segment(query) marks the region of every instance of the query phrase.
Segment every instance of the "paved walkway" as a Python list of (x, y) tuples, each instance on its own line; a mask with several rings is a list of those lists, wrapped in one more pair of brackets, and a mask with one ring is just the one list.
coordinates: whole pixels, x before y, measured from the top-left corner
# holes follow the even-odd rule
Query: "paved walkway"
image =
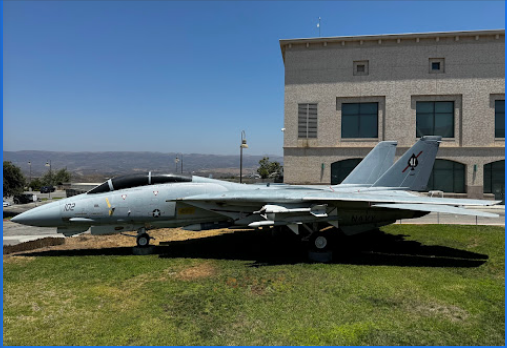
[(56, 228), (36, 227), (27, 226), (21, 225), (7, 220), (3, 220), (3, 245), (14, 245), (30, 241), (44, 238), (49, 237), (56, 237), (54, 238), (64, 237), (64, 235), (56, 232)]

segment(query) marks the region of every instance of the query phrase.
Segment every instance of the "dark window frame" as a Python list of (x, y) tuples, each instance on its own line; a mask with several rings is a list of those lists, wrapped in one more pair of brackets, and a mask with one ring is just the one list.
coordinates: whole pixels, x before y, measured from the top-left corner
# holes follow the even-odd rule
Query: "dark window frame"
[[(362, 103), (341, 103), (341, 139), (378, 139), (379, 135), (378, 125), (379, 125), (379, 102), (366, 102)], [(374, 104), (376, 106), (375, 119), (375, 135), (371, 136), (365, 135), (366, 131), (366, 126), (361, 126), (366, 122), (365, 119), (374, 115), (373, 113), (365, 112), (361, 112), (361, 109)], [(357, 133), (350, 135), (344, 134), (344, 121), (350, 117), (358, 117), (357, 126)], [(344, 106), (349, 106), (353, 109), (353, 105), (357, 105), (358, 113), (349, 112), (345, 112), (344, 109), (349, 108)]]
[[(505, 102), (504, 98), (503, 100), (497, 99), (499, 100), (495, 100), (495, 138), (502, 139), (500, 138), (505, 138)], [(499, 103), (503, 101), (503, 111), (499, 111)], [(501, 123), (503, 124), (503, 128), (501, 129), (500, 130), (497, 126)]]
[[(429, 73), (436, 74), (445, 73), (445, 58), (429, 58)], [(433, 69), (434, 65), (432, 64), (438, 64), (438, 69)]]
[[(419, 138), (425, 135), (440, 135), (444, 138), (455, 138), (455, 101), (416, 101), (416, 138)], [(446, 134), (447, 135), (441, 134), (436, 134), (436, 120), (439, 115), (448, 115), (451, 114), (452, 124), (450, 129), (452, 133), (450, 136)], [(428, 117), (428, 116), (432, 117), (432, 131), (428, 134), (423, 133), (419, 128), (423, 128), (417, 125), (423, 122), (418, 122), (418, 119), (424, 117)], [(452, 103), (452, 113), (446, 112), (436, 112), (437, 103)], [(432, 112), (417, 112), (418, 105), (425, 104), (429, 104), (432, 103)]]
[[(363, 60), (361, 61), (353, 61), (353, 75), (356, 76), (365, 76), (369, 75), (369, 60)], [(360, 66), (364, 67), (362, 71), (359, 70), (359, 66)]]

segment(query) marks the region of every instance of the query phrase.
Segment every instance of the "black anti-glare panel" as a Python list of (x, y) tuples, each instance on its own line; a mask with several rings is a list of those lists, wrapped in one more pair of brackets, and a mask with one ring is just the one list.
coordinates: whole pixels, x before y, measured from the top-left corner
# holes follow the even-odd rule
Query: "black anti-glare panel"
[(112, 179), (112, 185), (114, 190), (118, 190), (122, 189), (149, 185), (149, 173), (144, 173), (140, 174), (135, 174), (122, 176)]
[(191, 182), (193, 177), (189, 176), (170, 174), (156, 174), (152, 173), (151, 178), (151, 183), (154, 184), (172, 183), (185, 182)]

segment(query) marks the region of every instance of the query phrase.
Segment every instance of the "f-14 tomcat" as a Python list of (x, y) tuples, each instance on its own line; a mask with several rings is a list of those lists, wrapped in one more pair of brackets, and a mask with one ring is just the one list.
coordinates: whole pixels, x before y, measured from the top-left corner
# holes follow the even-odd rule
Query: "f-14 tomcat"
[(437, 153), (441, 138), (437, 136), (427, 136), (422, 138), (393, 164), (397, 142), (393, 141), (381, 141), (338, 186), (308, 186), (257, 184), (247, 185), (194, 176), (149, 173), (120, 176), (109, 180), (85, 193), (35, 208), (15, 217), (11, 220), (21, 224), (44, 227), (57, 227), (57, 232), (69, 236), (91, 230), (91, 234), (109, 234), (137, 230), (137, 246), (148, 246), (151, 238), (146, 231), (150, 229), (180, 227), (195, 231), (219, 228), (287, 228), (303, 238), (312, 242), (313, 247), (322, 250), (329, 246), (332, 233), (356, 234), (393, 223), (397, 220), (415, 218), (434, 212), (490, 217), (499, 215), (463, 208), (470, 205), (485, 206), (500, 203), (496, 201), (424, 197), (409, 191), (421, 191), (426, 188)]

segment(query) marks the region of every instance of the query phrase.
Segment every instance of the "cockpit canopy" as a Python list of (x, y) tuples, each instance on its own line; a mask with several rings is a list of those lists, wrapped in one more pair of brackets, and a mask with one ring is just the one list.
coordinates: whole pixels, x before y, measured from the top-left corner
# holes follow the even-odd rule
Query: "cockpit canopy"
[(164, 174), (148, 172), (146, 173), (134, 174), (115, 177), (109, 180), (87, 192), (89, 194), (101, 193), (135, 187), (159, 184), (171, 183), (192, 182), (192, 177), (183, 175), (171, 174)]

